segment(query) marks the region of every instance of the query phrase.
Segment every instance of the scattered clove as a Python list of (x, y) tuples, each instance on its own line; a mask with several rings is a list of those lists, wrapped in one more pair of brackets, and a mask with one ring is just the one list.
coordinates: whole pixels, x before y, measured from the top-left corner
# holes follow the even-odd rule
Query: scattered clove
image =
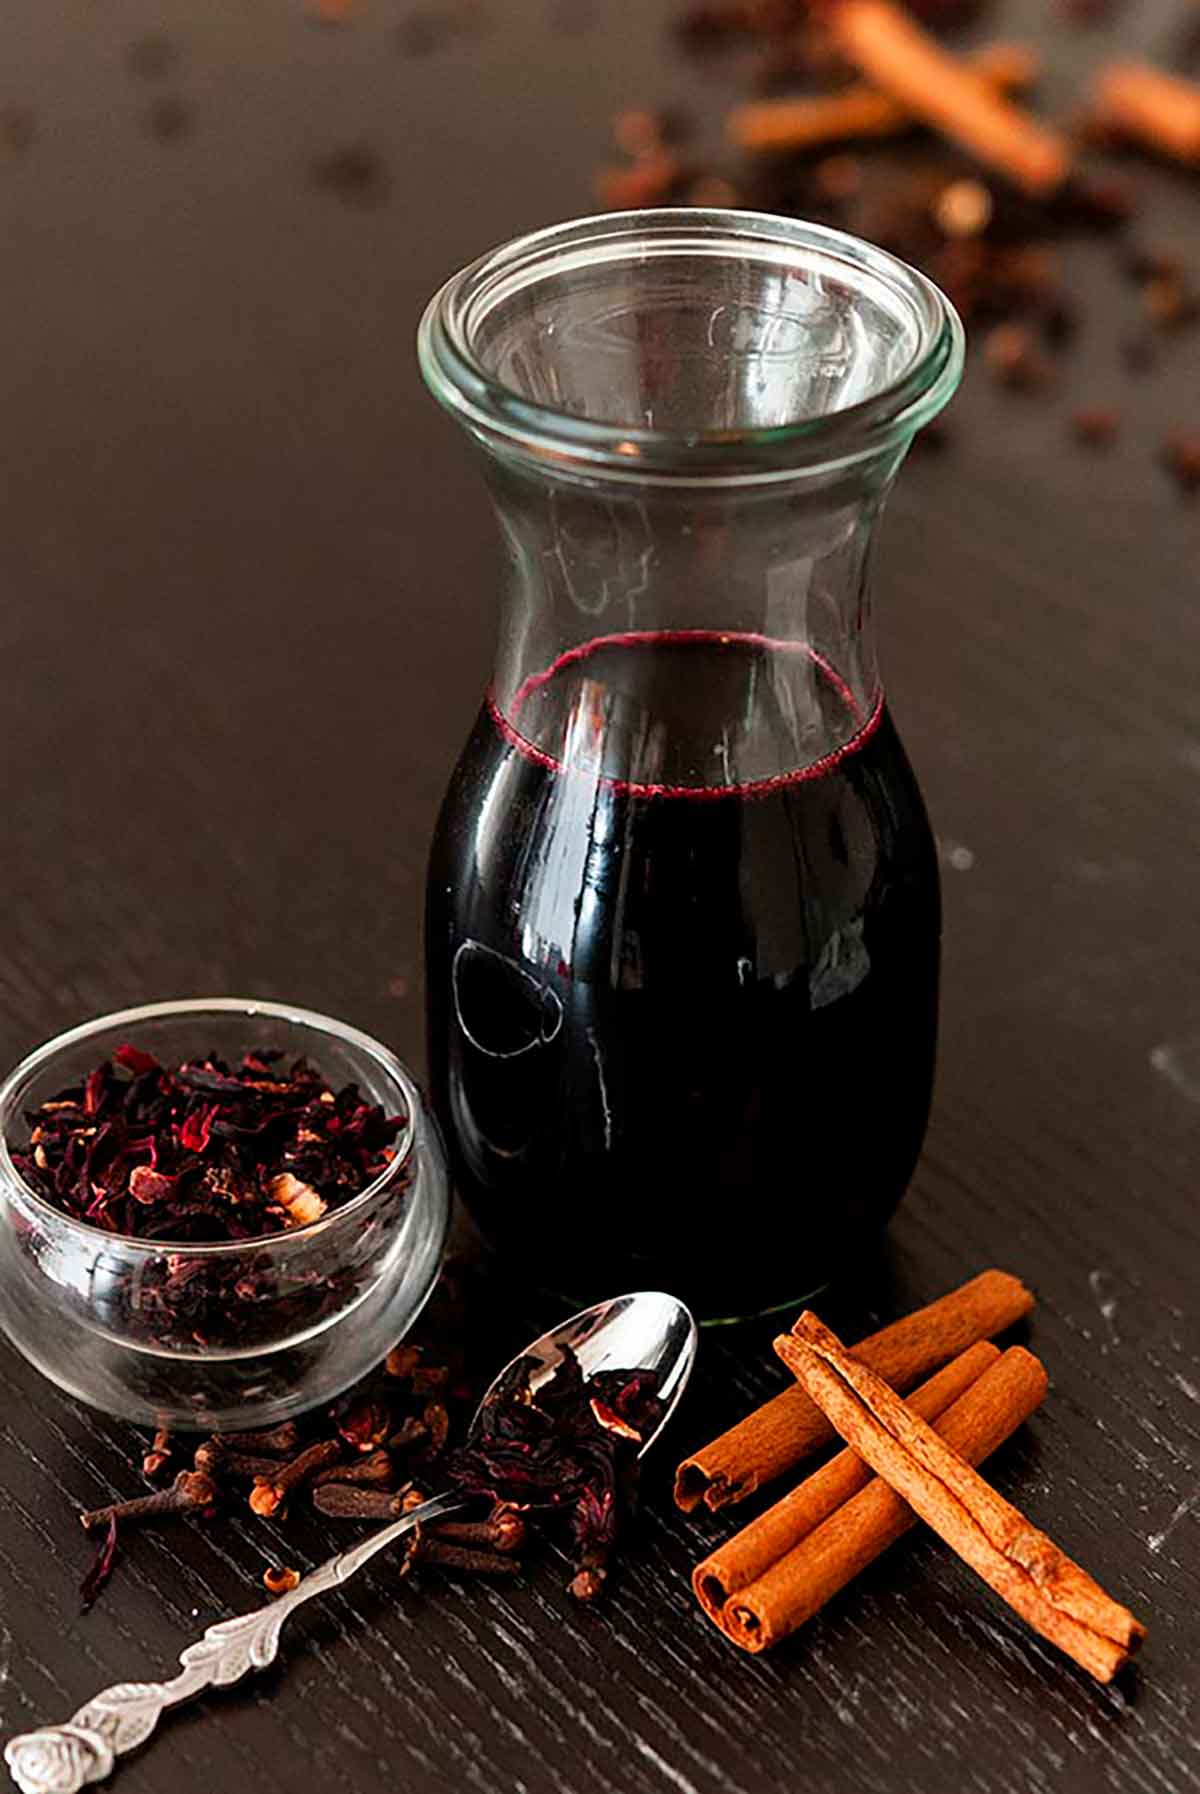
[(481, 1521), (464, 1521), (446, 1520), (435, 1523), (428, 1531), (437, 1539), (470, 1547), (481, 1547), (504, 1553), (516, 1552), (523, 1546), (526, 1536), (525, 1522), (519, 1510), (510, 1504), (499, 1503), (487, 1518)]
[(413, 1562), (417, 1568), (434, 1567), (463, 1574), (505, 1577), (518, 1574), (522, 1567), (519, 1559), (494, 1551), (470, 1549), (458, 1544), (443, 1542), (440, 1538), (426, 1533), (418, 1540), (413, 1553)]
[(312, 1490), (313, 1505), (322, 1513), (335, 1518), (381, 1520), (396, 1518), (411, 1508), (405, 1505), (410, 1491), (392, 1493), (378, 1489), (339, 1482), (316, 1485)]
[(270, 1429), (214, 1436), (215, 1441), (244, 1452), (286, 1455), (295, 1451), (300, 1439), (300, 1430), (295, 1420), (287, 1420)]
[(332, 1464), (317, 1473), (311, 1485), (314, 1489), (333, 1483), (387, 1489), (391, 1489), (395, 1480), (395, 1472), (388, 1450), (380, 1449), (368, 1456), (350, 1464)]
[(120, 1523), (140, 1522), (191, 1511), (205, 1512), (214, 1508), (217, 1497), (216, 1487), (210, 1476), (194, 1471), (180, 1471), (170, 1487), (150, 1494), (81, 1513), (79, 1517), (84, 1530), (90, 1532), (107, 1526), (113, 1521)]
[(272, 1478), (260, 1477), (249, 1495), (249, 1505), (252, 1511), (263, 1517), (274, 1515), (284, 1503), (288, 1495), (307, 1481), (320, 1470), (342, 1457), (343, 1447), (339, 1438), (316, 1441), (289, 1462), (278, 1468)]
[(214, 1437), (202, 1443), (194, 1452), (193, 1463), (195, 1469), (214, 1477), (224, 1474), (235, 1477), (269, 1480), (281, 1466), (278, 1461), (265, 1454), (254, 1454), (240, 1451), (218, 1438)]

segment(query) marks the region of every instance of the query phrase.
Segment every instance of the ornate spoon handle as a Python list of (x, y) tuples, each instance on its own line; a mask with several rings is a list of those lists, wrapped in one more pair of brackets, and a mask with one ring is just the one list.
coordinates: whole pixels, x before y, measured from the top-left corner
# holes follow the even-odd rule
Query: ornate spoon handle
[(216, 1623), (180, 1654), (181, 1673), (165, 1683), (119, 1683), (98, 1694), (63, 1724), (19, 1735), (8, 1742), (4, 1755), (10, 1771), (23, 1794), (77, 1794), (87, 1783), (104, 1780), (111, 1772), (117, 1756), (136, 1749), (153, 1733), (163, 1712), (210, 1687), (227, 1687), (252, 1671), (265, 1668), (276, 1658), (282, 1626), (292, 1612), (314, 1596), (345, 1583), (368, 1561), (422, 1521), (436, 1519), (464, 1505), (458, 1494), (444, 1494), (433, 1498), (307, 1575), (294, 1589), (259, 1610)]

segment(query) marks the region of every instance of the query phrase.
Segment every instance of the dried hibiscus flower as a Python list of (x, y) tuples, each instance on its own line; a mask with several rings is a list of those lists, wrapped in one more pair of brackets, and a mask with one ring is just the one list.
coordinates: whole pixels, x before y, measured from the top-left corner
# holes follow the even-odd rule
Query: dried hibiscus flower
[(28, 1113), (29, 1145), (12, 1151), (15, 1165), (32, 1189), (66, 1215), (117, 1234), (160, 1241), (203, 1242), (260, 1238), (312, 1223), (353, 1198), (387, 1167), (406, 1118), (387, 1115), (352, 1083), (335, 1092), (317, 1067), (300, 1058), (283, 1069), (277, 1051), (247, 1051), (235, 1069), (214, 1055), (169, 1068), (135, 1045), (126, 1044), (85, 1078)]
[(569, 1589), (580, 1599), (592, 1599), (601, 1591), (617, 1530), (635, 1505), (638, 1456), (643, 1442), (656, 1428), (663, 1412), (653, 1372), (607, 1371), (585, 1378), (574, 1354), (567, 1351), (551, 1377), (534, 1390), (531, 1379), (538, 1361), (520, 1359), (483, 1407), (472, 1441), (450, 1454), (443, 1466), (450, 1482), (466, 1492), (519, 1510), (548, 1535), (567, 1533), (576, 1570)]

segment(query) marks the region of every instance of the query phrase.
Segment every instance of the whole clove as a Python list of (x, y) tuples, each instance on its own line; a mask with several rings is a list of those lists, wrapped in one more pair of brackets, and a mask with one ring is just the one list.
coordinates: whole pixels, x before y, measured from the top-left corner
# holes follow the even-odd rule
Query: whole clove
[(150, 1520), (191, 1511), (205, 1512), (214, 1508), (217, 1497), (216, 1486), (209, 1475), (194, 1471), (180, 1471), (170, 1487), (150, 1494), (81, 1513), (79, 1519), (84, 1530), (90, 1532), (107, 1526), (113, 1521), (123, 1524)]
[(194, 1452), (193, 1463), (195, 1469), (216, 1478), (223, 1474), (236, 1477), (270, 1481), (274, 1473), (281, 1468), (279, 1461), (264, 1454), (254, 1454), (238, 1450), (216, 1437), (202, 1443)]
[(460, 1544), (445, 1542), (437, 1536), (423, 1534), (414, 1548), (413, 1563), (416, 1568), (434, 1567), (455, 1573), (501, 1577), (517, 1575), (522, 1567), (520, 1561), (512, 1556), (493, 1551), (467, 1548)]
[(392, 1493), (382, 1490), (339, 1482), (315, 1485), (312, 1490), (313, 1505), (322, 1513), (334, 1518), (381, 1520), (397, 1518), (411, 1509), (406, 1505), (407, 1492)]
[(273, 1477), (259, 1477), (249, 1497), (251, 1511), (263, 1517), (274, 1515), (284, 1503), (288, 1495), (301, 1486), (319, 1471), (343, 1456), (343, 1445), (338, 1437), (315, 1442), (287, 1463), (277, 1468)]
[(391, 1457), (386, 1449), (379, 1449), (369, 1456), (348, 1464), (335, 1463), (318, 1472), (310, 1485), (315, 1489), (333, 1483), (358, 1486), (391, 1489), (395, 1481), (395, 1472)]
[(269, 1429), (214, 1436), (217, 1441), (243, 1452), (285, 1455), (294, 1452), (300, 1440), (300, 1430), (295, 1420), (288, 1419)]
[(503, 1553), (511, 1553), (521, 1549), (526, 1539), (525, 1521), (520, 1512), (510, 1504), (501, 1503), (482, 1521), (445, 1520), (436, 1522), (427, 1531), (438, 1539), (469, 1547), (486, 1548)]

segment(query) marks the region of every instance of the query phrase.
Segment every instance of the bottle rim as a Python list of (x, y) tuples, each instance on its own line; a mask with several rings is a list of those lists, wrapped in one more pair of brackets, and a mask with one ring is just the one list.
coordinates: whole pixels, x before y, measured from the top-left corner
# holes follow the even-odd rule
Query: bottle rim
[[(584, 217), (524, 235), (493, 249), (451, 277), (429, 303), (419, 328), (418, 349), (423, 376), (434, 397), (495, 452), (622, 482), (753, 485), (830, 472), (857, 461), (907, 447), (913, 435), (948, 403), (962, 375), (964, 331), (953, 305), (931, 280), (889, 252), (828, 226), (770, 214), (707, 208), (670, 207)], [(482, 329), (496, 308), (539, 282), (590, 267), (641, 263), (673, 254), (789, 266), (802, 276), (832, 276), (854, 291), (883, 290), (905, 319), (912, 346), (899, 373), (853, 405), (775, 425), (676, 432), (633, 423), (596, 419), (531, 399), (496, 377), (487, 367), (479, 346)]]

